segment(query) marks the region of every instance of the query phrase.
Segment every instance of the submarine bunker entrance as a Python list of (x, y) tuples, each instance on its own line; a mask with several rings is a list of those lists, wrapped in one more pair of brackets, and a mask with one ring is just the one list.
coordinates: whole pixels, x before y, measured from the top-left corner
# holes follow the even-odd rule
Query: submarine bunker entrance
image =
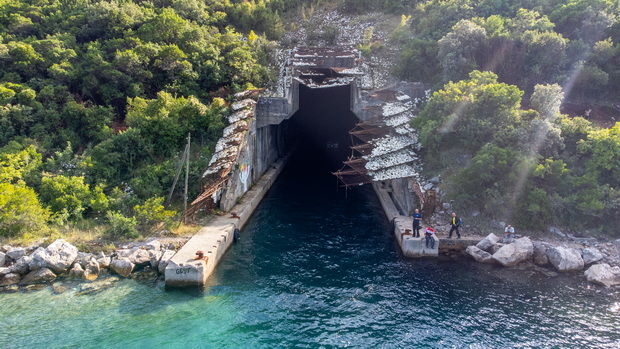
[(351, 85), (316, 88), (310, 88), (300, 84), (299, 91), (299, 109), (287, 122), (287, 143), (297, 147), (289, 162), (296, 169), (297, 175), (309, 181), (315, 181), (317, 176), (334, 180), (334, 176), (331, 173), (341, 168), (344, 162), (351, 154), (351, 137), (349, 133), (359, 121), (357, 117), (351, 110)]

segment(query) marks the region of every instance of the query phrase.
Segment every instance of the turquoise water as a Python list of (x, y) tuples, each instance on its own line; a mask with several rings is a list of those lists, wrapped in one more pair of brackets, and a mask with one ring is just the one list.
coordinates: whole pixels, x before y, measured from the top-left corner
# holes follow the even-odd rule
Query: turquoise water
[[(473, 263), (464, 258), (412, 260), (402, 258), (392, 237), (388, 234), (389, 226), (370, 188), (362, 187), (348, 193), (337, 191), (335, 178), (316, 174), (317, 168), (310, 167), (307, 155), (289, 165), (242, 233), (242, 238), (227, 254), (221, 266), (205, 290), (165, 291), (159, 280), (120, 280), (112, 287), (95, 294), (80, 295), (75, 287), (56, 295), (49, 286), (39, 291), (0, 294), (0, 348), (330, 348), (334, 347), (399, 348), (467, 347), (471, 348), (540, 347), (620, 347), (619, 292), (588, 286), (581, 276), (565, 275), (550, 278), (529, 271), (513, 270)], [(308, 174), (318, 176), (321, 180), (309, 180)]]

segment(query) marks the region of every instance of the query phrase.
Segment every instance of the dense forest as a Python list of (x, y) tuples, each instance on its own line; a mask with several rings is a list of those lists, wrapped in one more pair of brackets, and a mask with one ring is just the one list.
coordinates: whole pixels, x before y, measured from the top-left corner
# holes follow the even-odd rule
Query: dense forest
[(292, 0), (0, 0), (0, 236), (27, 238), (71, 230), (100, 229), (105, 237), (134, 237), (172, 219), (175, 207), (164, 209), (163, 200), (171, 186), (188, 133), (192, 138), (190, 196), (197, 195), (199, 180), (224, 125), (229, 94), (246, 88), (267, 86), (274, 79), (271, 54), (297, 14), (307, 6), (330, 6), (352, 15), (376, 12), (402, 16), (401, 22), (382, 45), (368, 54), (381, 54), (386, 44), (397, 51), (393, 73), (398, 78), (434, 84), (434, 93), (415, 121), (429, 173), (444, 175), (447, 196), (467, 211), (481, 210), (488, 216), (516, 221), (523, 227), (542, 228), (550, 224), (593, 229), (613, 236), (620, 221), (620, 126), (612, 117), (620, 117), (620, 6), (617, 0), (544, 0), (536, 1), (478, 0), (341, 0), (337, 2)]
[(59, 227), (74, 226), (82, 229), (98, 225), (98, 219), (110, 223), (105, 233), (112, 236), (136, 236), (138, 228), (149, 229), (152, 225), (169, 219), (175, 212), (162, 209), (163, 198), (171, 186), (186, 137), (190, 132), (194, 143), (191, 159), (191, 196), (197, 194), (200, 175), (206, 166), (213, 146), (225, 125), (226, 99), (230, 93), (253, 86), (264, 86), (269, 79), (268, 53), (272, 44), (267, 40), (277, 38), (284, 30), (278, 12), (296, 4), (282, 1), (245, 2), (186, 0), (141, 1), (55, 0), (0, 0), (0, 236), (22, 236)]

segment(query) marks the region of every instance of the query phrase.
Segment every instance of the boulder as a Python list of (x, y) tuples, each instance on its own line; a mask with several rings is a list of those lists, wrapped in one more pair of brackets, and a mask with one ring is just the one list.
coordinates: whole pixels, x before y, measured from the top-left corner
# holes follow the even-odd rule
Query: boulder
[(129, 259), (122, 257), (121, 258), (112, 260), (110, 264), (110, 268), (118, 274), (122, 276), (127, 277), (130, 275), (133, 270), (135, 266)]
[(144, 244), (144, 246), (147, 250), (151, 250), (160, 251), (161, 249), (161, 243), (157, 240), (151, 240), (153, 241), (148, 241), (148, 242)]
[(559, 246), (549, 248), (547, 254), (549, 261), (558, 271), (563, 272), (578, 271), (584, 269), (584, 262), (579, 251), (571, 248), (567, 248)]
[(103, 268), (108, 268), (111, 262), (111, 258), (108, 256), (106, 256), (102, 251), (99, 256), (98, 254), (96, 261), (98, 262), (100, 269)]
[(32, 255), (32, 262), (29, 267), (33, 270), (43, 268), (48, 268), (58, 274), (63, 272), (70, 267), (78, 256), (78, 249), (69, 243), (61, 239), (58, 239), (46, 248), (38, 248)]
[(476, 246), (468, 246), (466, 250), (466, 253), (472, 257), (477, 261), (479, 262), (486, 263), (494, 263), (494, 261), (491, 254), (481, 249)]
[(101, 271), (100, 265), (99, 264), (95, 258), (93, 257), (89, 262), (84, 269), (84, 278), (91, 281), (95, 280), (99, 275)]
[(603, 255), (598, 249), (591, 247), (589, 248), (585, 248), (582, 252), (582, 257), (585, 265), (589, 265), (598, 262), (603, 259)]
[(78, 252), (78, 253), (75, 260), (74, 259), (74, 263), (79, 263), (84, 269), (89, 264), (91, 259), (95, 259), (95, 258), (94, 254), (82, 252)]
[(595, 264), (585, 271), (585, 275), (588, 281), (608, 287), (616, 285), (620, 285), (620, 267), (611, 267), (607, 264)]
[(19, 274), (15, 273), (10, 273), (8, 274), (7, 274), (2, 278), (0, 282), (0, 286), (7, 286), (16, 284), (21, 280), (21, 276)]
[(152, 269), (157, 269), (161, 257), (163, 253), (159, 250), (153, 250), (151, 255), (150, 264)]
[(25, 276), (19, 283), (27, 285), (32, 284), (44, 283), (53, 281), (57, 277), (50, 269), (46, 268), (40, 268), (40, 269), (32, 271)]
[(11, 273), (11, 269), (7, 267), (0, 267), (0, 279), (4, 277), (6, 275), (10, 273)]
[(162, 255), (159, 261), (158, 265), (158, 269), (159, 273), (164, 274), (167, 265), (169, 260), (174, 256), (176, 252), (173, 250), (165, 250)]
[(549, 227), (549, 232), (553, 233), (563, 238), (567, 237), (566, 236), (559, 228), (555, 227), (551, 226), (553, 227)]
[(522, 238), (518, 239), (513, 243), (505, 245), (492, 255), (493, 259), (504, 266), (513, 266), (528, 260), (532, 257), (533, 253), (533, 244), (527, 236)]
[(502, 248), (505, 244), (501, 242), (497, 242), (499, 243), (494, 244), (491, 248), (489, 252), (490, 254), (494, 254)]
[(616, 249), (619, 254), (620, 252), (620, 239), (618, 239), (614, 241), (614, 244)]
[(7, 251), (6, 255), (14, 261), (16, 261), (20, 259), (22, 257), (26, 255), (26, 249), (22, 247), (14, 247)]
[(69, 276), (75, 278), (80, 278), (78, 279), (84, 278), (85, 271), (84, 270), (80, 263), (74, 263), (73, 267), (71, 268), (69, 272)]
[(4, 267), (6, 262), (6, 254), (2, 252), (0, 252), (0, 267)]
[(534, 248), (533, 252), (533, 256), (532, 258), (534, 263), (541, 266), (546, 265), (550, 262), (549, 261), (547, 255), (548, 250), (552, 247), (550, 244), (543, 242), (534, 242), (533, 245)]
[(484, 251), (489, 252), (493, 246), (494, 245), (500, 241), (500, 238), (495, 235), (496, 234), (490, 233), (489, 235), (479, 242), (476, 246), (478, 248)]
[(11, 267), (11, 272), (13, 273), (17, 273), (21, 275), (25, 275), (26, 274), (30, 271), (30, 267), (29, 266), (32, 260), (32, 257), (28, 256), (23, 256), (17, 260)]
[(117, 255), (122, 258), (126, 258), (137, 267), (144, 267), (151, 264), (151, 259), (158, 257), (157, 254), (161, 251), (157, 250), (148, 250), (145, 248), (134, 248), (130, 249), (121, 250), (117, 251)]

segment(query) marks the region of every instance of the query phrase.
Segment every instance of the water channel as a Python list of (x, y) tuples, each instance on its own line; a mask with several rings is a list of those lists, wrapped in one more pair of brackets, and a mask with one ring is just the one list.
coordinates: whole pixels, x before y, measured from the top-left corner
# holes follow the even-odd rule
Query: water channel
[(548, 277), (532, 272), (477, 264), (462, 258), (409, 260), (400, 256), (386, 220), (370, 187), (365, 186), (346, 192), (336, 189), (336, 182), (327, 169), (307, 160), (319, 155), (316, 150), (294, 157), (242, 233), (242, 239), (232, 248), (205, 290), (164, 291), (162, 281), (122, 279), (115, 286), (94, 294), (80, 295), (77, 286), (57, 295), (48, 287), (37, 291), (0, 294), (0, 348), (324, 348), (341, 347), (417, 348), (445, 347), (494, 348), (519, 347), (620, 347), (619, 293), (590, 286), (581, 278), (573, 275)]

